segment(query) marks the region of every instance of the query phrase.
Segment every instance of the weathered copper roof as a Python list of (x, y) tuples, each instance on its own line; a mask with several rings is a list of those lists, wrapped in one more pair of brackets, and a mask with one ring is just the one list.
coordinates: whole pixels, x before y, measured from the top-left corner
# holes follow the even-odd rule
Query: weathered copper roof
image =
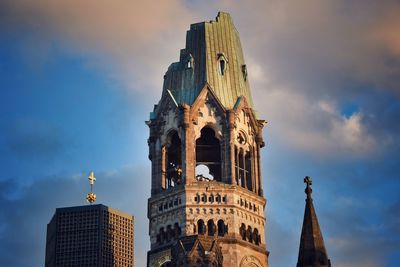
[(307, 177), (303, 180), (307, 185), (305, 191), (307, 195), (304, 217), (301, 235), (299, 253), (298, 258), (297, 267), (330, 267), (331, 265), (330, 261), (327, 254), (322, 234), (320, 228), (315, 210), (313, 204), (313, 200), (311, 196), (312, 190), (310, 186), (311, 184), (311, 178)]
[[(179, 62), (171, 64), (164, 77), (163, 92), (170, 91), (178, 104), (185, 103), (191, 105), (195, 100), (205, 84), (209, 85), (225, 108), (232, 109), (240, 96), (245, 96), (252, 107), (252, 101), (247, 74), (247, 69), (244, 60), (242, 49), (238, 32), (235, 27), (229, 14), (220, 11), (215, 21), (192, 24), (187, 32), (186, 39), (186, 48), (181, 50)], [(221, 67), (225, 69), (221, 73)], [(222, 66), (220, 61), (224, 61)]]

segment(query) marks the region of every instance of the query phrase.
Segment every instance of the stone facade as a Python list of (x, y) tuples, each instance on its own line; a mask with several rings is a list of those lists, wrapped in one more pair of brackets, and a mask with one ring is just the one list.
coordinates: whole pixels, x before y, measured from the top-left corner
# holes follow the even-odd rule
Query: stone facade
[(171, 65), (164, 78), (164, 86), (161, 100), (155, 107), (147, 123), (150, 129), (149, 146), (149, 158), (152, 163), (152, 181), (151, 196), (148, 202), (149, 232), (152, 249), (148, 252), (148, 266), (222, 266), (253, 266), (268, 267), (265, 234), (265, 220), (264, 211), (266, 204), (262, 188), (260, 158), (260, 150), (264, 145), (261, 132), (266, 122), (258, 119), (253, 109), (246, 68), (238, 34), (229, 15), (225, 13), (220, 13), (215, 21), (193, 24), (187, 34), (186, 48), (181, 51), (180, 61)]

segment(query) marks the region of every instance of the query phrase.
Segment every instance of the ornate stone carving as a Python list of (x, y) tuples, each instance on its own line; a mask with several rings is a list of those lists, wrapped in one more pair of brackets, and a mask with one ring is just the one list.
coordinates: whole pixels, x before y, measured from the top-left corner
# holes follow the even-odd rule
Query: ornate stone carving
[(240, 263), (240, 267), (263, 267), (263, 266), (259, 259), (252, 255), (247, 255), (243, 257)]

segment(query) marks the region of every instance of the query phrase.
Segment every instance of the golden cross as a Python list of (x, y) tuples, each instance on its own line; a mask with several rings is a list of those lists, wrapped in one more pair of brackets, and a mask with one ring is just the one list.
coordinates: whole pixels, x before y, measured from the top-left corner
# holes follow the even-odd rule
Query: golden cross
[(95, 180), (96, 182), (96, 176), (95, 178), (94, 173), (95, 172), (91, 171), (88, 177), (88, 178), (90, 185), (93, 185), (94, 183)]
[(89, 174), (88, 178), (90, 185), (90, 193), (88, 193), (86, 198), (89, 203), (91, 204), (95, 202), (96, 200), (96, 196), (93, 192), (93, 187), (95, 180), (96, 182), (96, 176), (95, 178), (94, 173), (92, 170)]

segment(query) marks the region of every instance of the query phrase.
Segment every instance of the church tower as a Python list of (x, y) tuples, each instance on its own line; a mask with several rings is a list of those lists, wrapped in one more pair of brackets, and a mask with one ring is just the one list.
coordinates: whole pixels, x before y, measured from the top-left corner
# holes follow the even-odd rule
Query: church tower
[(220, 12), (215, 21), (192, 24), (186, 34), (186, 47), (180, 51), (180, 62), (172, 63), (165, 74), (161, 99), (150, 114), (150, 120), (146, 122), (150, 129), (150, 136), (148, 140), (149, 152), (152, 168), (151, 196), (148, 202), (149, 231), (151, 246), (148, 256), (148, 266), (205, 266), (244, 267), (248, 266), (268, 267), (268, 253), (266, 249), (264, 212), (266, 204), (262, 189), (260, 151), (263, 146), (262, 131), (266, 121), (258, 119), (253, 107), (247, 70), (238, 33), (229, 14)]

